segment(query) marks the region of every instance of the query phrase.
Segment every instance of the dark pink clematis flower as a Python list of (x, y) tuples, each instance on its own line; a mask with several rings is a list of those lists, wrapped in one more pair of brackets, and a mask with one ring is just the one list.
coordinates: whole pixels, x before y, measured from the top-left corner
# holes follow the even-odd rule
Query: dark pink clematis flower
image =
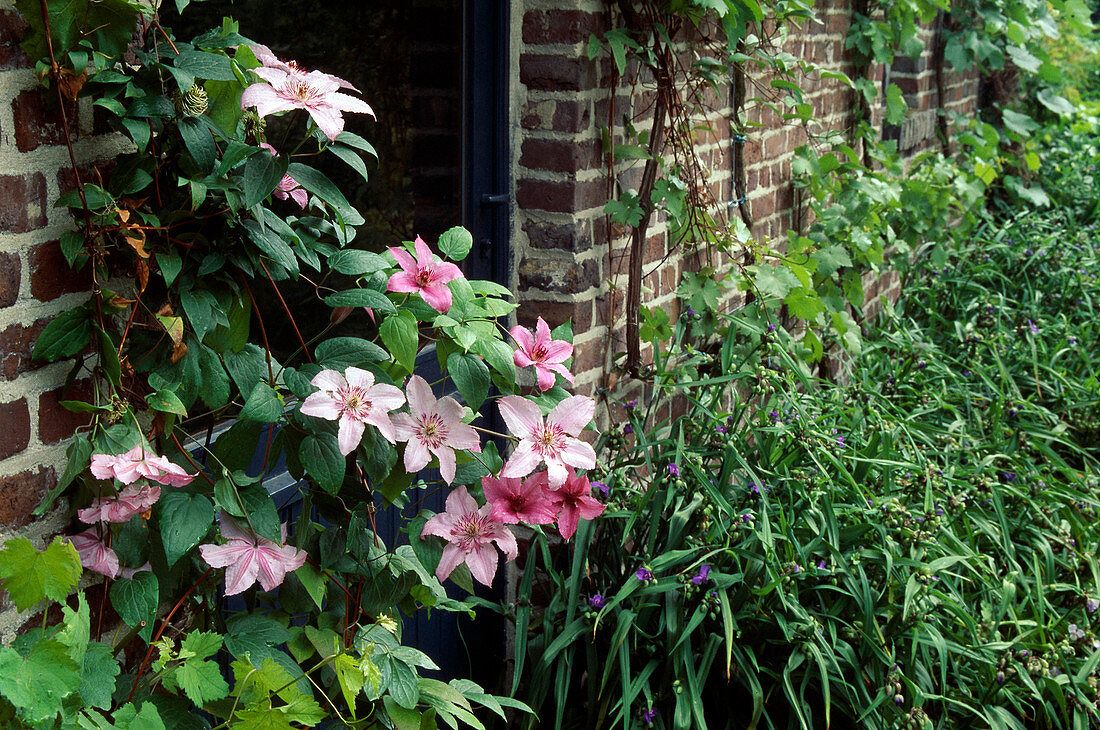
[(546, 463), (549, 489), (559, 489), (568, 477), (567, 466), (583, 469), (595, 467), (596, 457), (593, 447), (577, 438), (581, 431), (593, 418), (595, 405), (592, 398), (584, 396), (572, 396), (563, 400), (544, 418), (537, 404), (519, 396), (505, 396), (498, 401), (498, 409), (512, 433), (520, 438), (520, 442), (499, 474), (503, 477), (523, 477), (535, 470), (540, 463)]
[(506, 524), (526, 523), (532, 525), (554, 523), (557, 513), (548, 494), (546, 472), (537, 472), (526, 479), (482, 477), (482, 485), (485, 496), (492, 509), (490, 514), (494, 519)]
[(124, 487), (115, 497), (95, 499), (89, 507), (78, 511), (79, 519), (88, 524), (103, 522), (124, 523), (130, 520), (133, 516), (149, 511), (158, 500), (161, 494), (161, 486), (146, 484), (135, 484)]
[(102, 533), (99, 528), (94, 528), (67, 538), (77, 551), (83, 567), (111, 578), (117, 577), (120, 569), (119, 559), (116, 553), (104, 543)]
[(190, 483), (195, 475), (189, 474), (182, 468), (163, 457), (154, 454), (139, 444), (123, 455), (94, 454), (91, 458), (90, 470), (97, 479), (107, 479), (116, 478), (124, 484), (129, 484), (142, 478), (168, 486), (184, 486)]
[(558, 529), (564, 539), (569, 540), (577, 529), (580, 519), (594, 520), (607, 508), (591, 496), (591, 486), (588, 477), (578, 477), (573, 469), (569, 469), (566, 481), (558, 490), (550, 493), (550, 497), (558, 511)]
[(388, 291), (402, 293), (419, 293), (426, 303), (440, 313), (445, 313), (450, 309), (452, 302), (452, 293), (445, 283), (463, 277), (462, 271), (455, 264), (436, 260), (426, 243), (418, 236), (415, 241), (416, 259), (403, 249), (398, 247), (389, 247), (389, 251), (403, 270), (392, 275), (388, 282)]
[[(226, 538), (226, 543), (200, 545), (199, 550), (205, 562), (215, 568), (226, 568), (226, 584), (225, 595), (234, 595), (243, 591), (258, 581), (263, 590), (270, 591), (282, 583), (287, 573), (298, 569), (304, 564), (307, 556), (305, 552), (285, 544), (279, 544), (256, 535), (239, 525), (223, 511), (220, 518), (221, 535)], [(282, 543), (286, 538), (286, 526), (282, 525)]]
[(440, 581), (445, 580), (459, 564), (466, 562), (474, 578), (486, 586), (491, 585), (497, 567), (498, 557), (493, 542), (504, 552), (507, 561), (514, 560), (518, 554), (518, 547), (514, 535), (500, 522), (492, 518), (489, 503), (480, 507), (463, 486), (454, 490), (448, 495), (445, 512), (435, 515), (426, 521), (421, 533), (421, 539), (430, 534), (440, 537), (447, 542), (435, 574)]
[(434, 454), (438, 460), (441, 476), (450, 485), (456, 474), (455, 448), (481, 452), (480, 440), (475, 430), (463, 422), (464, 409), (455, 399), (446, 396), (437, 400), (427, 382), (419, 375), (411, 375), (406, 388), (410, 414), (398, 413), (392, 416), (398, 441), (408, 441), (403, 460), (407, 472), (412, 473), (425, 467)]
[(345, 81), (334, 76), (317, 71), (304, 72), (296, 66), (279, 62), (279, 65), (262, 66), (251, 71), (264, 80), (246, 87), (241, 97), (241, 108), (254, 107), (260, 117), (296, 109), (306, 110), (317, 126), (331, 141), (343, 131), (344, 121), (341, 112), (346, 111), (374, 115), (372, 108), (361, 100), (337, 91), (341, 88), (354, 88)]
[(354, 367), (348, 367), (343, 375), (332, 369), (322, 370), (310, 381), (313, 386), (320, 388), (320, 392), (309, 395), (301, 406), (300, 412), (310, 416), (339, 421), (338, 434), (339, 449), (344, 456), (354, 451), (361, 441), (367, 424), (374, 426), (391, 444), (396, 443), (394, 426), (388, 413), (404, 404), (406, 398), (398, 387), (387, 384), (375, 384), (375, 377), (371, 372)]
[(563, 340), (552, 340), (549, 326), (540, 315), (537, 320), (534, 336), (528, 328), (516, 325), (509, 333), (521, 347), (514, 354), (514, 362), (517, 367), (535, 366), (538, 386), (541, 391), (549, 390), (555, 383), (555, 373), (559, 374), (570, 383), (574, 382), (573, 376), (563, 364), (573, 353), (573, 345)]

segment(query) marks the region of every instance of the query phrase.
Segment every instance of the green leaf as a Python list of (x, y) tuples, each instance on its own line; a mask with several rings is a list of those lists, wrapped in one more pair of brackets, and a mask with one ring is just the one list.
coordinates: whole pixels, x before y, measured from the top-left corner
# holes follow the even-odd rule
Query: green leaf
[(419, 343), (419, 335), (415, 316), (409, 310), (402, 310), (396, 314), (385, 317), (379, 328), (379, 333), (385, 345), (393, 356), (395, 361), (403, 367), (409, 374), (415, 370), (415, 360)]
[[(62, 55), (75, 48), (82, 38), (87, 38), (98, 54), (102, 54), (104, 67), (109, 67), (112, 61), (123, 54), (131, 38), (138, 14), (146, 14), (150, 11), (135, 0), (65, 0), (48, 3), (48, 13), (54, 50), (60, 60)], [(44, 30), (40, 5), (32, 0), (20, 0), (15, 4), (30, 26), (23, 42), (23, 47), (33, 61), (46, 55), (46, 36)]]
[(90, 343), (93, 332), (90, 309), (85, 306), (81, 306), (60, 313), (47, 325), (39, 336), (32, 351), (32, 358), (51, 362), (72, 356), (82, 351)]
[(369, 340), (355, 337), (334, 337), (321, 342), (315, 349), (315, 359), (319, 365), (342, 372), (352, 366), (360, 367), (365, 364), (375, 362), (383, 362), (389, 360), (389, 355), (385, 350)]
[(84, 252), (84, 238), (83, 234), (77, 231), (67, 231), (61, 235), (59, 242), (59, 246), (70, 268), (78, 268), (87, 260), (87, 256)]
[[(258, 535), (278, 543), (282, 544), (281, 524), (276, 507), (271, 496), (265, 488), (257, 484), (239, 489), (238, 492), (252, 527)], [(248, 523), (244, 523), (246, 528)]]
[(111, 585), (110, 596), (112, 604), (124, 622), (134, 628), (140, 628), (139, 633), (147, 642), (151, 640), (159, 599), (159, 583), (156, 574), (146, 571), (136, 573), (132, 578), (119, 578)]
[(239, 415), (242, 420), (251, 420), (269, 423), (274, 423), (281, 418), (285, 404), (278, 392), (265, 382), (257, 382), (247, 399)]
[(462, 261), (468, 256), (473, 244), (473, 236), (468, 230), (460, 226), (456, 226), (444, 232), (439, 238), (438, 245), (439, 251), (445, 256), (453, 261)]
[(454, 353), (448, 358), (447, 363), (448, 374), (457, 387), (465, 402), (472, 410), (477, 411), (481, 406), (488, 394), (491, 382), (488, 368), (479, 356), (460, 353)]
[(167, 390), (161, 390), (147, 395), (145, 399), (147, 404), (154, 410), (178, 415), (185, 416), (187, 412), (186, 407), (174, 391)]
[(301, 187), (317, 196), (347, 219), (348, 225), (358, 225), (363, 222), (362, 218), (335, 184), (321, 172), (300, 163), (291, 163), (287, 169), (287, 173), (297, 181)]
[(179, 254), (174, 248), (166, 252), (158, 252), (155, 257), (166, 286), (171, 286), (182, 269), (182, 259)]
[(82, 663), (88, 648), (90, 640), (90, 610), (85, 596), (82, 592), (78, 594), (78, 608), (74, 610), (62, 603), (63, 627), (56, 635), (56, 639), (67, 647), (69, 656), (78, 664)]
[(504, 376), (508, 382), (514, 382), (516, 378), (516, 367), (514, 361), (514, 350), (506, 342), (496, 339), (482, 339), (475, 342), (474, 350), (483, 356), (491, 368)]
[(1059, 115), (1068, 115), (1072, 114), (1076, 111), (1076, 107), (1065, 98), (1056, 94), (1051, 89), (1042, 89), (1036, 95), (1039, 101), (1051, 111)]
[(385, 294), (370, 288), (360, 288), (336, 292), (325, 297), (325, 303), (333, 307), (368, 307), (384, 313), (392, 313), (396, 310), (393, 304)]
[(400, 706), (410, 710), (415, 708), (420, 696), (418, 676), (414, 668), (390, 655), (383, 655), (378, 658), (377, 663), (382, 675), (382, 687)]
[(126, 704), (114, 713), (114, 730), (165, 730), (165, 726), (158, 711), (157, 706), (151, 701), (146, 701), (140, 705), (140, 711), (132, 704)]
[(636, 160), (645, 159), (649, 159), (651, 156), (648, 150), (638, 145), (626, 144), (618, 144), (613, 147), (613, 152), (615, 159), (632, 159)]
[(305, 471), (322, 489), (331, 494), (336, 494), (343, 482), (346, 466), (346, 459), (340, 452), (336, 438), (326, 432), (321, 434), (312, 434), (303, 439), (299, 448), (299, 458)]
[(356, 705), (356, 699), (366, 683), (366, 678), (359, 664), (354, 657), (342, 653), (337, 655), (333, 661), (333, 667), (336, 673), (339, 685), (348, 707), (352, 709), (354, 718), (354, 709)]
[(178, 121), (178, 128), (185, 145), (200, 172), (207, 173), (213, 170), (217, 150), (211, 130), (207, 123), (199, 118), (193, 117), (184, 117)]
[(0, 648), (0, 694), (18, 710), (20, 716), (33, 726), (52, 719), (63, 710), (63, 701), (80, 687), (81, 679), (78, 665), (68, 656), (65, 646), (56, 641), (44, 639), (35, 643), (25, 659), (15, 650), (8, 647)]
[(211, 409), (217, 409), (223, 407), (228, 401), (230, 393), (230, 384), (229, 377), (216, 353), (207, 346), (201, 344), (190, 351), (197, 359), (202, 378), (202, 386), (199, 390), (199, 394), (204, 404)]
[(189, 659), (175, 669), (173, 679), (191, 701), (200, 707), (208, 702), (228, 697), (229, 687), (216, 662), (207, 660)]
[(219, 81), (238, 81), (231, 62), (227, 55), (215, 53), (185, 49), (180, 52), (172, 64), (177, 68), (184, 70), (199, 79)]
[(816, 322), (819, 316), (825, 312), (825, 307), (818, 295), (815, 291), (800, 287), (793, 290), (784, 300), (791, 315), (797, 318), (811, 322)]
[(64, 471), (56, 484), (33, 511), (32, 515), (37, 516), (45, 513), (55, 501), (68, 487), (88, 466), (93, 450), (93, 446), (90, 440), (83, 436), (76, 435), (66, 451), (66, 463)]
[(1002, 110), (1002, 119), (1006, 127), (1010, 130), (1019, 134), (1024, 137), (1028, 137), (1034, 131), (1042, 127), (1039, 123), (1026, 114), (1020, 113), (1008, 108)]
[(115, 690), (117, 677), (121, 671), (119, 663), (114, 657), (111, 647), (99, 642), (93, 642), (89, 646), (83, 661), (82, 681), (78, 691), (85, 704), (108, 710), (112, 708), (112, 696)]
[(236, 658), (241, 658), (250, 653), (253, 666), (260, 666), (265, 657), (271, 655), (271, 648), (286, 643), (290, 638), (290, 632), (276, 620), (270, 617), (253, 614), (238, 614), (228, 621), (225, 642), (227, 650)]
[(796, 276), (785, 267), (768, 264), (762, 264), (748, 267), (750, 271), (755, 271), (754, 283), (761, 293), (779, 299), (786, 297), (790, 290), (801, 285)]
[(360, 154), (352, 148), (337, 143), (329, 145), (327, 149), (341, 159), (360, 175), (364, 182), (369, 182), (369, 176), (367, 168)]
[(25, 611), (47, 598), (54, 601), (62, 601), (76, 585), (82, 572), (79, 555), (71, 543), (56, 538), (40, 553), (25, 536), (6, 541), (0, 553), (0, 584), (8, 593), (8, 597), (20, 611)]
[(159, 504), (159, 526), (168, 566), (172, 566), (196, 545), (207, 534), (214, 519), (214, 506), (208, 498), (199, 494), (191, 494), (181, 490), (165, 490)]
[(298, 274), (298, 267), (297, 258), (294, 252), (278, 233), (254, 220), (245, 220), (241, 224), (245, 229), (249, 239), (265, 254), (273, 261), (293, 275)]
[(328, 257), (328, 262), (331, 267), (340, 273), (352, 276), (362, 276), (387, 269), (389, 265), (385, 258), (376, 253), (354, 249), (342, 249)]
[(817, 273), (825, 277), (829, 277), (840, 268), (852, 266), (852, 261), (846, 249), (842, 245), (833, 244), (814, 252), (810, 257), (818, 262)]
[(257, 384), (268, 377), (267, 359), (264, 350), (250, 342), (238, 352), (222, 352), (222, 358), (228, 372), (241, 393), (251, 393)]
[(262, 152), (251, 155), (245, 164), (242, 182), (242, 207), (249, 209), (266, 199), (275, 189), (282, 180), (287, 171), (287, 158), (277, 157), (266, 152)]
[(908, 107), (901, 90), (896, 84), (892, 83), (888, 85), (886, 93), (886, 109), (885, 120), (888, 125), (900, 125), (906, 118), (908, 111)]

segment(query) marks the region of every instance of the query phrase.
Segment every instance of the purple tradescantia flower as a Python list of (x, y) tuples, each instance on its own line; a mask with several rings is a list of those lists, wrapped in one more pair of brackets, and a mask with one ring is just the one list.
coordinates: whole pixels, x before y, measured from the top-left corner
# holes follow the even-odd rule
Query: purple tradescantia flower
[(669, 464), (667, 468), (670, 475), (675, 478), (680, 478), (680, 471), (678, 465), (674, 462)]
[(593, 608), (598, 609), (602, 608), (605, 604), (605, 600), (602, 594), (596, 593), (591, 596), (588, 600), (589, 605)]
[(1089, 613), (1095, 612), (1100, 606), (1100, 600), (1093, 598), (1089, 598), (1086, 602), (1086, 608)]
[(647, 725), (652, 725), (653, 721), (658, 714), (656, 708), (650, 707), (643, 712), (642, 717)]
[(691, 582), (696, 585), (701, 585), (708, 580), (709, 573), (712, 567), (708, 564), (703, 564), (696, 575), (691, 578)]
[(609, 496), (610, 488), (606, 483), (598, 481), (592, 481), (591, 484), (592, 488), (602, 493), (605, 498)]
[(638, 580), (644, 582), (655, 579), (652, 571), (647, 568), (643, 567), (636, 570), (635, 576)]

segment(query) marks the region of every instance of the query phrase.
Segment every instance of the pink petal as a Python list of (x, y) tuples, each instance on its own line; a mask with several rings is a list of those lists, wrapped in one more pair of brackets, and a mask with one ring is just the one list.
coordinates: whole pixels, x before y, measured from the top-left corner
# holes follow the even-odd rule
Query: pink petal
[(544, 392), (552, 388), (556, 382), (555, 374), (542, 363), (536, 363), (535, 368), (537, 379), (537, 383), (540, 390)]
[(510, 431), (515, 435), (523, 439), (530, 438), (533, 434), (543, 423), (543, 418), (538, 405), (520, 396), (504, 396), (497, 401), (498, 408)]
[(572, 355), (573, 351), (573, 345), (563, 340), (551, 340), (546, 346), (546, 354), (543, 360), (548, 363), (562, 363)]
[(481, 452), (480, 438), (476, 430), (467, 424), (459, 423), (452, 426), (448, 434), (447, 445), (453, 448), (468, 450), (479, 453)]
[(348, 367), (345, 371), (345, 375), (347, 382), (350, 387), (357, 387), (367, 389), (374, 385), (375, 377), (373, 373), (356, 367)]
[(394, 426), (395, 438), (398, 441), (408, 441), (415, 438), (416, 428), (416, 422), (408, 413), (395, 413), (390, 415), (390, 419)]
[(383, 411), (372, 409), (372, 411), (365, 416), (364, 422), (375, 427), (384, 438), (391, 444), (396, 444), (396, 435), (393, 423), (390, 418)]
[(448, 496), (446, 502), (446, 511), (455, 515), (476, 513), (479, 509), (477, 502), (468, 492), (466, 486), (460, 486), (452, 491)]
[(423, 414), (435, 412), (436, 406), (436, 399), (428, 383), (420, 375), (411, 375), (406, 386), (406, 394), (411, 413), (417, 417)]
[[(530, 330), (525, 327), (517, 325), (509, 331), (509, 335), (519, 344), (521, 349), (528, 352), (534, 348), (534, 339)], [(517, 365), (523, 366), (517, 361)]]
[(522, 368), (535, 364), (535, 361), (531, 359), (525, 351), (521, 349), (517, 349), (513, 354), (513, 361), (517, 367)]
[(320, 103), (322, 104), (310, 105), (306, 107), (309, 114), (318, 127), (330, 140), (334, 140), (343, 130), (344, 126), (344, 122), (338, 108), (327, 103)]
[(323, 391), (334, 391), (346, 389), (348, 384), (343, 375), (336, 371), (331, 369), (324, 369), (312, 378), (311, 385), (319, 388)]
[(289, 196), (300, 208), (305, 209), (308, 202), (308, 194), (306, 190), (300, 187), (290, 191)]
[(90, 465), (91, 473), (98, 479), (113, 479), (115, 475), (115, 469), (117, 462), (117, 457), (113, 455), (103, 454), (92, 454)]
[(199, 546), (200, 553), (204, 561), (213, 568), (224, 568), (236, 562), (244, 549), (241, 545), (231, 541), (225, 545), (211, 544), (205, 544)]
[(507, 561), (515, 560), (518, 555), (518, 546), (514, 534), (507, 528), (503, 526), (497, 526), (493, 531), (493, 538), (506, 557)]
[(567, 368), (560, 364), (547, 361), (543, 366), (557, 373), (570, 383), (574, 382), (573, 376)]
[(451, 536), (451, 532), (455, 525), (455, 516), (446, 512), (435, 514), (424, 523), (420, 537), (423, 538), (428, 535), (434, 535), (443, 538), (447, 538)]
[(327, 95), (327, 100), (337, 108), (342, 111), (368, 114), (374, 118), (375, 114), (370, 106), (361, 100), (346, 94), (335, 92)]
[(405, 395), (398, 387), (388, 384), (382, 383), (374, 386), (370, 389), (369, 396), (375, 408), (384, 411), (391, 411), (402, 406), (406, 402)]
[(539, 316), (536, 321), (535, 344), (538, 345), (548, 346), (552, 339), (550, 328), (543, 318)]
[(255, 584), (259, 568), (255, 549), (250, 549), (242, 554), (240, 562), (227, 566), (225, 577), (226, 581), (225, 596), (238, 594)]
[(594, 415), (595, 402), (592, 398), (585, 396), (571, 396), (560, 402), (547, 416), (547, 422), (556, 424), (569, 434), (574, 436), (578, 435), (585, 426), (592, 422)]
[(341, 453), (346, 456), (354, 451), (358, 446), (362, 440), (365, 428), (364, 423), (348, 417), (343, 417), (339, 419), (338, 438), (338, 444)]
[(340, 417), (341, 409), (333, 397), (324, 392), (318, 392), (308, 396), (302, 404), (300, 408), (300, 412), (305, 415), (317, 417), (328, 420), (335, 420)]
[(417, 236), (414, 242), (414, 246), (416, 253), (416, 267), (419, 269), (426, 269), (432, 266), (435, 260), (434, 256), (427, 244), (420, 236)]
[(287, 64), (279, 63), (277, 64), (265, 64), (259, 68), (251, 69), (251, 71), (274, 87), (280, 87), (287, 79), (290, 75)]
[(387, 283), (387, 291), (399, 293), (415, 293), (420, 291), (420, 287), (413, 274), (402, 271), (392, 274)]
[(425, 287), (421, 287), (419, 291), (421, 296), (428, 305), (442, 314), (448, 312), (452, 304), (452, 294), (449, 288), (444, 284), (434, 284)]
[(565, 463), (576, 468), (583, 469), (591, 469), (595, 467), (596, 459), (596, 455), (592, 446), (578, 439), (568, 437), (560, 453), (560, 459)]
[(565, 465), (558, 459), (546, 458), (547, 472), (548, 488), (554, 490), (562, 486), (566, 481), (568, 477), (568, 472)]
[(448, 485), (452, 483), (456, 474), (456, 458), (453, 449), (446, 446), (441, 445), (430, 449), (435, 455), (439, 462), (441, 476)]
[(408, 440), (404, 456), (404, 464), (407, 473), (416, 473), (425, 467), (431, 459), (430, 454), (426, 445), (416, 437), (413, 437)]
[(498, 561), (497, 550), (488, 544), (478, 544), (465, 556), (465, 560), (474, 578), (486, 586), (490, 586), (496, 571)]
[(457, 279), (463, 278), (464, 274), (458, 266), (449, 262), (437, 262), (432, 269), (432, 282), (445, 283)]
[(522, 441), (516, 448), (509, 459), (503, 467), (500, 473), (501, 477), (518, 478), (525, 477), (533, 471), (541, 461), (541, 457), (535, 452), (533, 445), (530, 441)]
[(580, 514), (573, 503), (569, 502), (562, 507), (558, 517), (558, 529), (560, 533), (565, 540), (569, 540), (575, 532), (579, 524)]
[[(399, 247), (388, 247), (388, 251), (393, 255), (398, 264), (404, 271), (415, 275), (417, 267), (415, 259), (404, 249)], [(412, 278), (415, 282), (415, 277)]]
[(222, 536), (228, 541), (239, 541), (250, 544), (254, 542), (254, 536), (251, 531), (246, 528), (241, 526), (238, 522), (229, 516), (226, 512), (222, 511), (219, 516), (219, 530)]
[(302, 107), (301, 104), (278, 94), (272, 86), (266, 83), (256, 83), (246, 88), (241, 97), (241, 108), (255, 107), (258, 115), (261, 117)]
[(444, 547), (441, 559), (435, 571), (436, 577), (441, 581), (446, 580), (456, 567), (463, 562), (464, 553), (458, 546), (453, 543), (447, 543)]

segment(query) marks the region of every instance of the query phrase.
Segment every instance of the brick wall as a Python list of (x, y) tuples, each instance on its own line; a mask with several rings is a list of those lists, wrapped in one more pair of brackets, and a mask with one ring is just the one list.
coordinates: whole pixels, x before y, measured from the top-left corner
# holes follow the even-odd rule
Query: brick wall
[[(572, 317), (576, 338), (575, 371), (581, 392), (613, 384), (614, 376), (607, 378), (614, 355), (625, 350), (623, 300), (628, 240), (622, 231), (608, 231), (602, 208), (610, 196), (606, 163), (597, 142), (599, 125), (608, 125), (613, 69), (610, 59), (586, 60), (588, 34), (607, 30), (606, 4), (597, 0), (526, 0), (515, 19), (514, 52), (520, 73), (514, 96), (516, 213), (513, 235), (521, 324), (541, 315), (553, 325)], [(782, 247), (788, 231), (806, 227), (808, 214), (790, 177), (794, 149), (807, 142), (807, 132), (797, 123), (785, 122), (759, 102), (742, 110), (749, 129), (743, 152), (747, 198), (755, 238)], [(937, 146), (934, 28), (925, 29), (926, 50), (916, 62), (903, 58), (891, 69), (870, 68), (870, 77), (880, 88), (888, 73), (904, 90), (914, 114), (895, 134), (903, 136), (910, 153)], [(789, 38), (783, 50), (828, 69), (856, 72), (844, 43), (851, 17), (851, 3), (818, 0), (816, 10), (822, 24), (807, 24)], [(643, 306), (658, 306), (678, 314), (675, 291), (683, 273), (699, 266), (698, 256), (669, 250), (665, 224), (655, 217), (649, 228), (644, 271)], [(732, 96), (726, 88), (711, 103), (710, 125), (714, 131), (699, 140), (718, 212), (733, 214), (733, 149), (729, 121)], [(814, 133), (849, 130), (853, 122), (854, 93), (837, 81), (810, 78), (801, 84), (814, 111)], [(971, 115), (976, 108), (977, 78), (943, 71), (944, 105), (952, 111)], [(897, 276), (867, 279), (868, 298), (897, 297)], [(616, 125), (630, 108), (630, 72), (614, 92)], [(637, 188), (641, 164), (616, 177), (623, 189)], [(750, 99), (771, 80), (750, 70)], [(881, 128), (884, 109), (872, 108), (872, 123)]]
[[(48, 321), (59, 312), (87, 299), (88, 275), (73, 275), (65, 264), (56, 240), (73, 225), (68, 213), (52, 206), (61, 192), (72, 188), (73, 178), (55, 96), (39, 88), (32, 65), (17, 44), (25, 26), (10, 0), (0, 0), (0, 237), (0, 543), (16, 532), (44, 538), (59, 528), (57, 515), (30, 525), (30, 514), (63, 469), (65, 441), (82, 419), (58, 406), (70, 363), (47, 365), (31, 361), (30, 355), (35, 339)], [(78, 160), (83, 165), (113, 157), (121, 150), (118, 140), (92, 135), (91, 107), (82, 105), (67, 108)], [(6, 637), (20, 621), (11, 611), (0, 613), (0, 638)]]

